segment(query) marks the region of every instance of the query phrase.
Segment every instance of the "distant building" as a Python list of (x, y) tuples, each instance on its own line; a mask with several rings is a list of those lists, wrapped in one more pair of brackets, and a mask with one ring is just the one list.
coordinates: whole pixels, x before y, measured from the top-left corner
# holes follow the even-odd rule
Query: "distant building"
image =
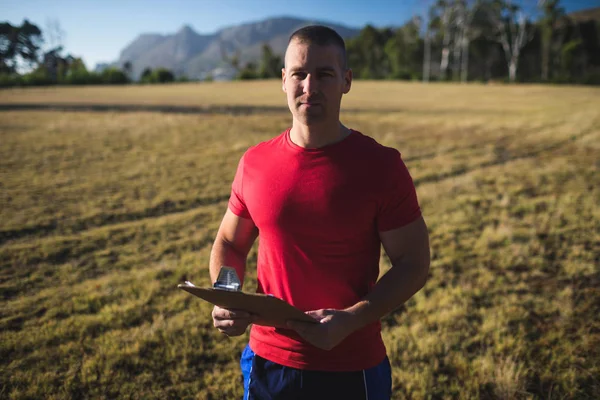
[(228, 66), (224, 67), (219, 67), (212, 70), (205, 74), (204, 73), (203, 80), (208, 76), (212, 76), (213, 81), (228, 81), (233, 79), (237, 76), (237, 72), (233, 67)]

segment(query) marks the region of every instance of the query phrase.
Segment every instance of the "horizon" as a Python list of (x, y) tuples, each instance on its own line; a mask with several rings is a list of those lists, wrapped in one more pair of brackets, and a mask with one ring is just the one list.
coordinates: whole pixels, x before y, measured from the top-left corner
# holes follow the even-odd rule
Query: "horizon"
[[(33, 0), (24, 5), (22, 1), (9, 0), (0, 5), (4, 21), (18, 26), (26, 19), (41, 29), (45, 40), (42, 50), (51, 48), (47, 32), (52, 24), (59, 26), (63, 33), (61, 42), (66, 53), (82, 58), (87, 68), (93, 70), (100, 63), (112, 63), (118, 60), (122, 50), (142, 34), (172, 35), (187, 25), (200, 35), (210, 35), (227, 28), (277, 18), (291, 18), (306, 19), (358, 29), (370, 24), (378, 28), (403, 25), (414, 16), (422, 14), (434, 0), (406, 0), (390, 5), (386, 0), (374, 0), (368, 3), (337, 0), (325, 3), (320, 0), (304, 0), (302, 10), (291, 9), (285, 4), (272, 0), (257, 0), (245, 2), (239, 0), (196, 2), (188, 0), (171, 1), (168, 7), (157, 1), (134, 0), (125, 3), (109, 0), (102, 3), (81, 4), (71, 0), (59, 0), (52, 2)], [(567, 13), (598, 7), (598, 0), (562, 0), (561, 5)], [(527, 8), (531, 16), (536, 14), (535, 0), (520, 0), (520, 4)], [(84, 24), (80, 23), (82, 18), (90, 19)]]

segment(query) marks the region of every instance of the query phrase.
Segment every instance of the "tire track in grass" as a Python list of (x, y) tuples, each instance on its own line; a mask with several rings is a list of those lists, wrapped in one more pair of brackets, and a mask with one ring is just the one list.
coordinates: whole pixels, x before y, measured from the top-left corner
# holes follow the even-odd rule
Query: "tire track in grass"
[(494, 166), (503, 165), (514, 161), (536, 157), (542, 153), (554, 151), (565, 145), (582, 139), (595, 131), (597, 125), (591, 124), (589, 127), (583, 130), (578, 134), (543, 147), (538, 149), (523, 153), (515, 156), (505, 157), (498, 157), (494, 160), (484, 162), (469, 168), (467, 167), (462, 168), (442, 174), (428, 175), (414, 180), (414, 184), (418, 186), (422, 184), (433, 183), (460, 176), (482, 169)]
[[(37, 225), (29, 226), (17, 229), (0, 230), (0, 245), (14, 240), (31, 237), (45, 237), (57, 232), (67, 231), (71, 233), (76, 233), (99, 227), (112, 225), (125, 222), (159, 217), (175, 213), (182, 212), (209, 205), (213, 205), (228, 200), (230, 194), (204, 198), (196, 198), (190, 202), (184, 201), (177, 202), (166, 200), (154, 206), (138, 211), (127, 213), (118, 213), (100, 214), (80, 219), (69, 225), (60, 226), (59, 219)], [(494, 160), (481, 163), (471, 168), (462, 168), (439, 175), (430, 175), (415, 179), (415, 185), (437, 182), (469, 173), (487, 167), (505, 164), (509, 162), (537, 156), (541, 153), (554, 150), (564, 145), (581, 139), (593, 131), (595, 125), (593, 125), (574, 136), (533, 151), (510, 157), (500, 157)], [(434, 157), (441, 154), (450, 154), (455, 151), (480, 147), (481, 143), (464, 147), (458, 147), (447, 152), (407, 158), (407, 162), (421, 160)], [(493, 141), (486, 141), (486, 143), (493, 143)], [(544, 126), (547, 128), (552, 126)]]
[[(39, 110), (43, 111), (76, 112), (150, 112), (180, 114), (217, 114), (240, 115), (265, 114), (282, 114), (289, 115), (289, 109), (285, 106), (253, 105), (220, 105), (216, 104), (202, 105), (179, 105), (157, 104), (125, 104), (103, 103), (34, 103), (0, 103), (0, 111), (31, 111)], [(341, 109), (343, 113), (368, 113), (378, 115), (393, 113), (405, 113), (425, 115), (431, 115), (433, 110), (427, 109), (423, 110), (419, 109), (396, 107), (380, 107), (376, 109), (349, 107)], [(511, 113), (517, 114), (518, 112), (493, 108), (477, 109), (476, 112), (491, 115), (497, 115)], [(464, 108), (450, 108), (435, 108), (435, 114), (452, 114), (469, 112)]]
[[(435, 152), (403, 158), (404, 161), (408, 163), (418, 161), (428, 160), (443, 155), (448, 155), (458, 151), (475, 150), (485, 146), (494, 144), (501, 140), (513, 139), (533, 130), (531, 128), (523, 128), (521, 129), (515, 129), (516, 132), (509, 135), (504, 135), (493, 138), (494, 139), (485, 140), (465, 146), (455, 146), (439, 152)], [(564, 124), (564, 121), (555, 123), (547, 124), (535, 129), (533, 132), (537, 133), (558, 127)], [(493, 133), (493, 131), (489, 133)]]
[[(198, 252), (212, 244), (217, 227), (215, 222), (214, 209), (209, 207), (165, 216), (156, 222), (146, 220), (130, 221), (110, 226), (97, 227), (77, 234), (59, 235), (38, 239), (31, 242), (10, 244), (0, 248), (0, 298), (5, 300), (20, 296), (37, 288), (51, 286), (65, 277), (61, 270), (65, 266), (70, 270), (68, 280), (85, 280), (99, 276), (114, 270), (124, 271), (142, 264), (158, 262), (165, 257), (191, 252)], [(169, 241), (165, 243), (165, 235), (169, 236)]]
[(69, 234), (79, 233), (90, 229), (108, 226), (126, 222), (162, 217), (167, 215), (189, 211), (198, 208), (217, 204), (229, 200), (229, 194), (211, 197), (197, 198), (189, 202), (183, 201), (177, 202), (166, 200), (157, 205), (138, 211), (127, 213), (119, 213), (99, 214), (85, 218), (79, 219), (70, 225), (61, 225), (57, 219), (47, 223), (29, 226), (17, 229), (0, 230), (0, 246), (8, 242), (19, 239), (33, 237), (39, 238), (48, 236), (54, 233), (61, 233), (67, 230)]
[(87, 104), (81, 103), (77, 104), (73, 103), (6, 103), (0, 105), (0, 111), (28, 111), (35, 110), (50, 111), (83, 112), (151, 112), (181, 114), (219, 114), (248, 115), (260, 113), (264, 113), (268, 114), (289, 112), (288, 107), (272, 106), (232, 106), (206, 105), (208, 106), (178, 105), (126, 104)]

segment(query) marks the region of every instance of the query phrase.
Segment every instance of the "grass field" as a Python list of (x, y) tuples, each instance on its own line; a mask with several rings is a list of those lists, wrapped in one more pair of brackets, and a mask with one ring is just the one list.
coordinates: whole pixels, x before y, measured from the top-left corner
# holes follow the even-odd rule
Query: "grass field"
[[(175, 288), (185, 278), (197, 284), (209, 284), (207, 267), (212, 240), (225, 210), (236, 163), (246, 148), (281, 132), (291, 122), (278, 81), (263, 82), (168, 85), (164, 86), (18, 89), (0, 92), (0, 398), (20, 399), (63, 398), (163, 398), (234, 399), (242, 396), (238, 359), (247, 336), (229, 339), (212, 328), (209, 305)], [(383, 334), (393, 368), (393, 397), (399, 399), (599, 399), (600, 395), (600, 89), (589, 88), (529, 86), (429, 85), (383, 82), (358, 82), (344, 101), (342, 120), (349, 126), (401, 151), (416, 183), (421, 206), (430, 229), (432, 252), (431, 277), (423, 290), (399, 310), (383, 319)], [(256, 247), (251, 251), (246, 289), (255, 289)]]

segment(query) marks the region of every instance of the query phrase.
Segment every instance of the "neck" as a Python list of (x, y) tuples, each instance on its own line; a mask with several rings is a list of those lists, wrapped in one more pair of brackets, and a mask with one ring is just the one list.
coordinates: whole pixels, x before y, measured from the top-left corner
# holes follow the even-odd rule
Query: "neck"
[(310, 149), (323, 147), (340, 141), (344, 139), (350, 134), (350, 130), (343, 125), (339, 120), (334, 123), (314, 125), (309, 126), (300, 123), (294, 119), (292, 127), (290, 131), (290, 138), (293, 143), (301, 147)]

